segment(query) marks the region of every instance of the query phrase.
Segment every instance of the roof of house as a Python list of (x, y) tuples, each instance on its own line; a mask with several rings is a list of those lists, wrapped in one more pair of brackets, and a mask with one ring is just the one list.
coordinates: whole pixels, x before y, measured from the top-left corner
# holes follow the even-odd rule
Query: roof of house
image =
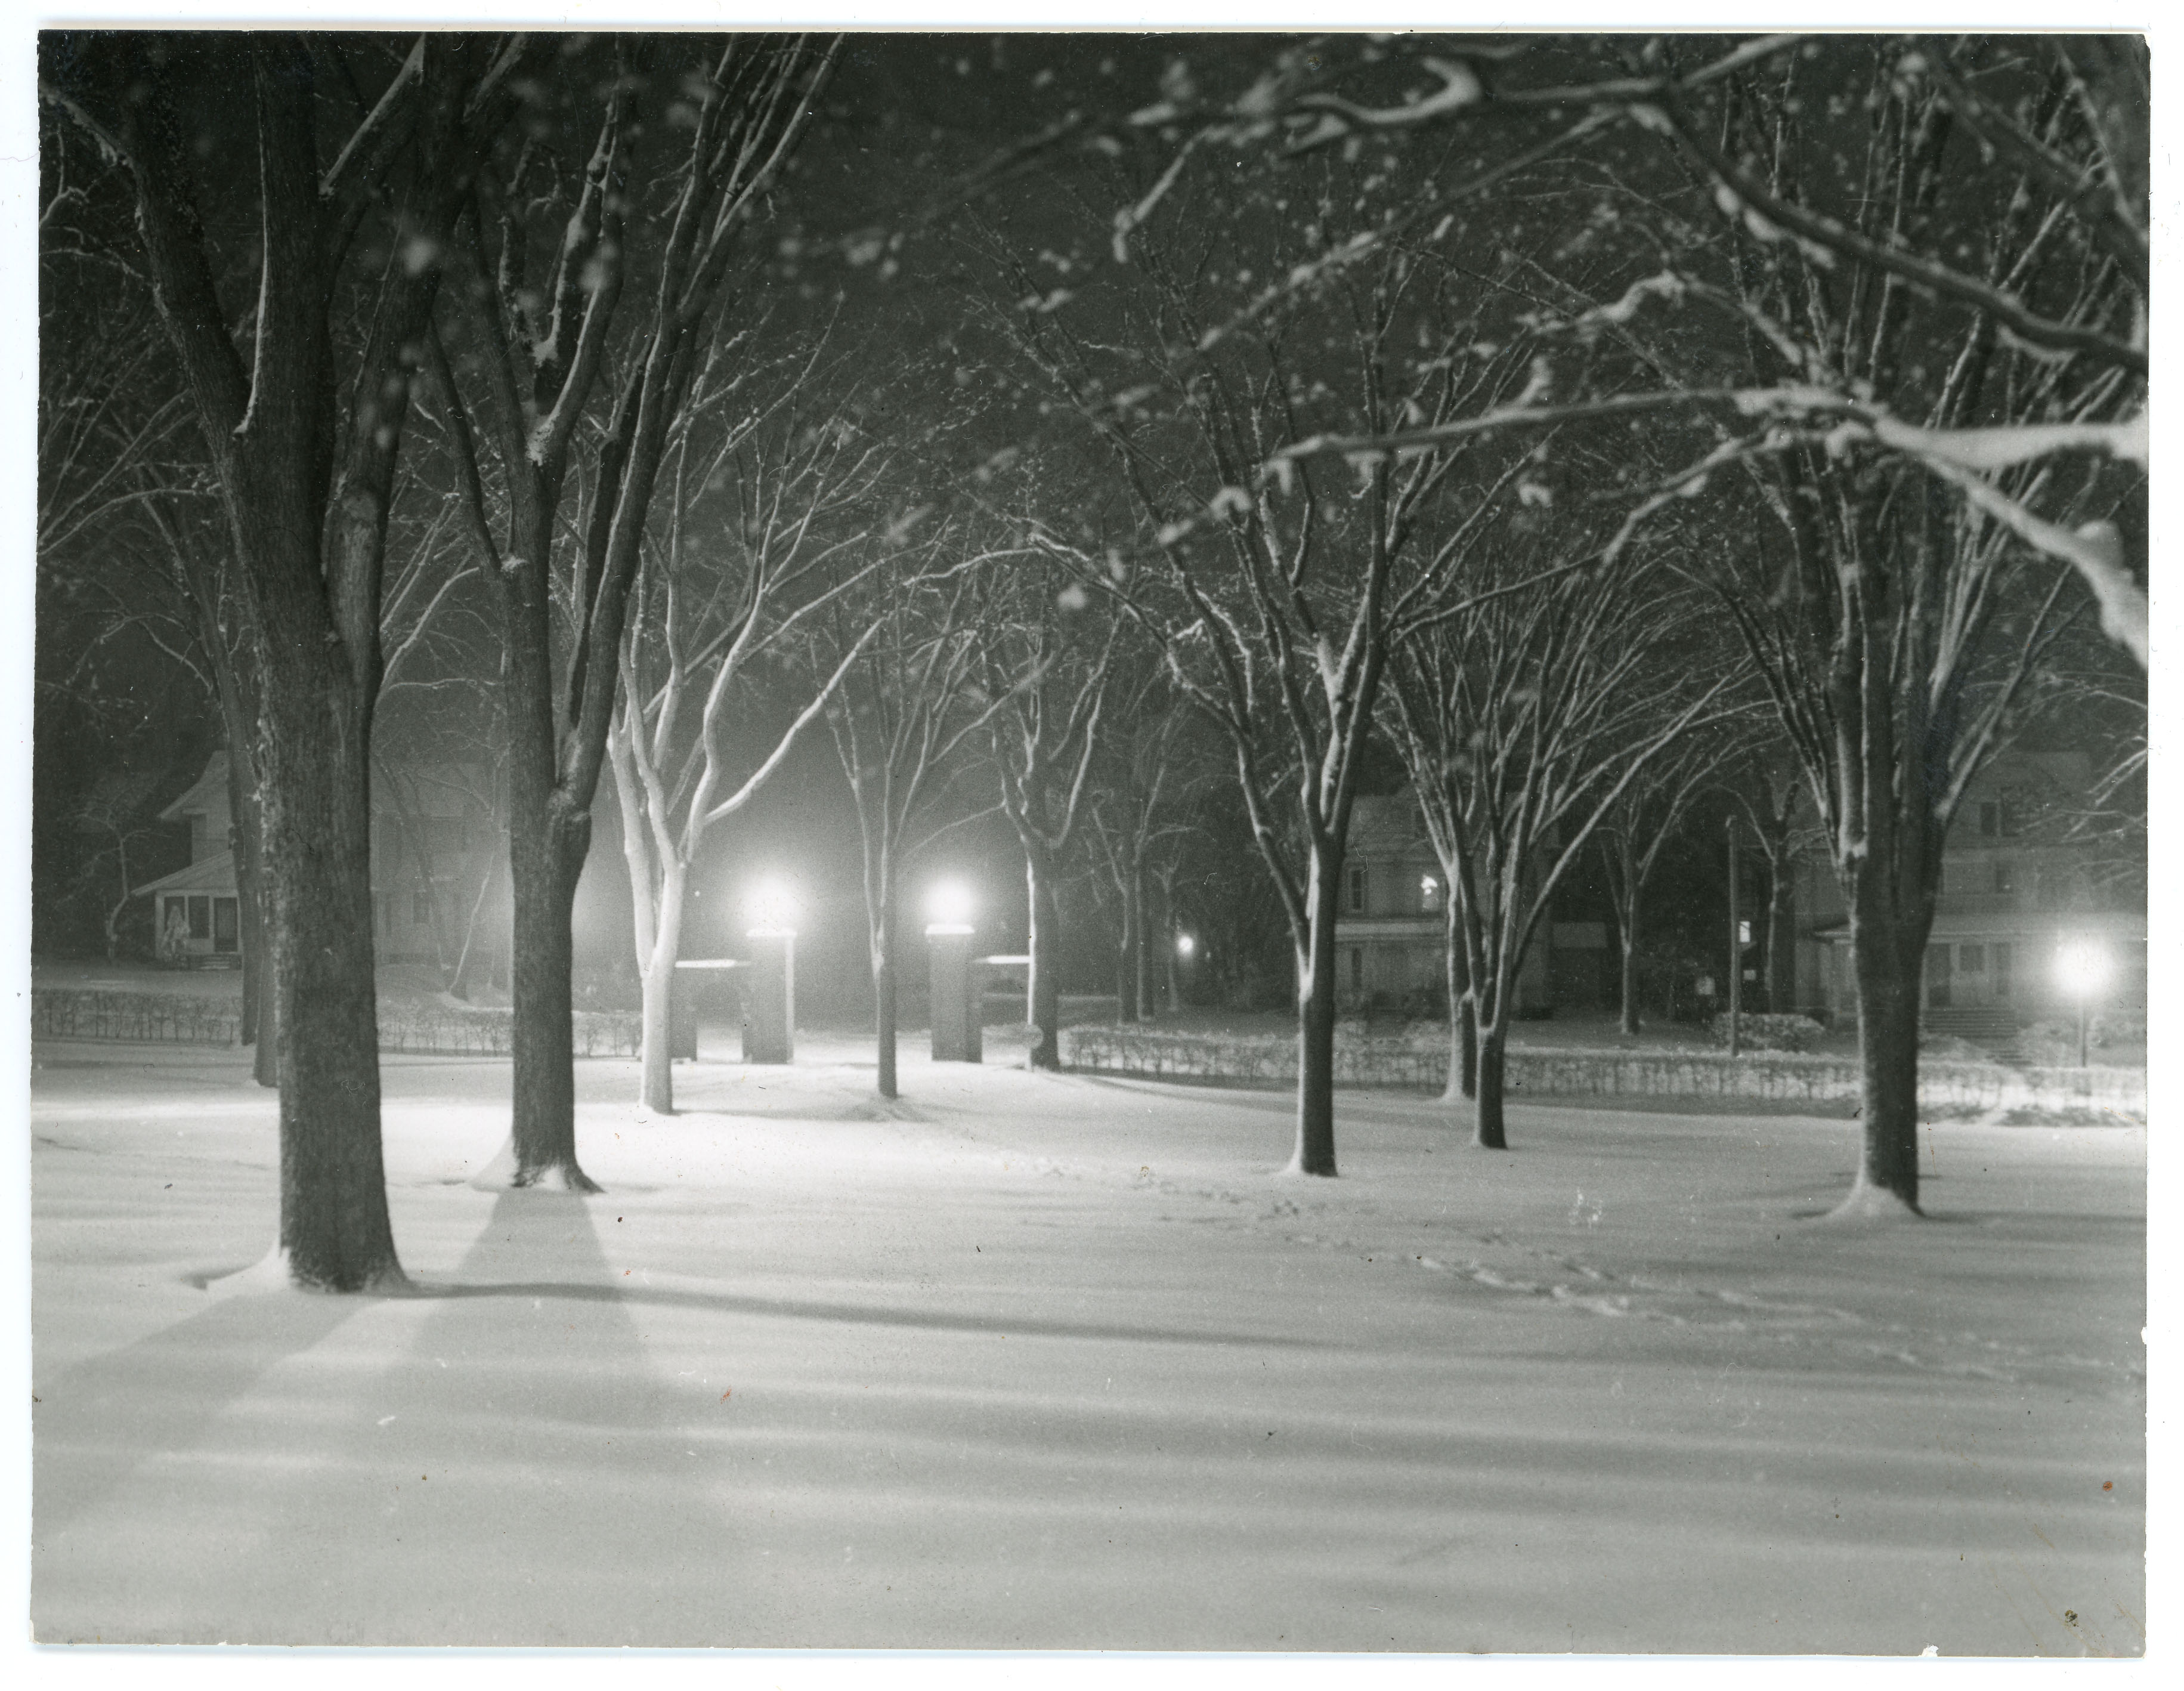
[(205, 814), (215, 808), (226, 808), (228, 800), (229, 755), (225, 750), (214, 752), (199, 779), (159, 813), (161, 822), (183, 821), (193, 814)]
[(233, 854), (230, 851), (220, 851), (162, 877), (132, 889), (131, 897), (166, 892), (211, 894), (229, 897), (237, 894)]

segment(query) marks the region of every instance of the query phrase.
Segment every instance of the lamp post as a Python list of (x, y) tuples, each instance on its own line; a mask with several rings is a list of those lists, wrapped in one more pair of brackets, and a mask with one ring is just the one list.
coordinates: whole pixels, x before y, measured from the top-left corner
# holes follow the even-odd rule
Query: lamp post
[(1733, 812), (1725, 820), (1727, 834), (1729, 929), (1729, 1052), (1732, 1058), (1741, 1054), (1741, 1015), (1742, 940), (1744, 927), (1740, 907), (1740, 872), (1736, 819)]
[(932, 1061), (981, 1063), (983, 1055), (980, 1007), (973, 996), (971, 944), (976, 930), (970, 919), (974, 905), (967, 888), (952, 881), (935, 885), (927, 900)]
[(794, 962), (796, 911), (793, 895), (783, 882), (768, 879), (755, 889), (747, 903), (753, 925), (746, 931), (752, 947), (752, 976), (747, 996), (744, 1034), (744, 1058), (747, 1063), (787, 1064), (794, 1062)]
[(2111, 963), (2104, 949), (2095, 941), (2080, 940), (2064, 942), (2055, 957), (2056, 979), (2065, 992), (2076, 1002), (2078, 1067), (2088, 1067), (2088, 1028), (2090, 1001), (2108, 980)]

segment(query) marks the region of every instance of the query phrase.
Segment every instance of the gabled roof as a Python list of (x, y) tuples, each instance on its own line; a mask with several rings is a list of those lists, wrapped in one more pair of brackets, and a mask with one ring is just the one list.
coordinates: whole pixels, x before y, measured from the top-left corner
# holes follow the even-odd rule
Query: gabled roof
[(224, 750), (214, 751), (198, 780), (160, 812), (160, 821), (180, 822), (194, 814), (206, 814), (216, 808), (225, 808), (228, 802), (229, 754)]
[(164, 876), (132, 889), (131, 897), (167, 892), (212, 894), (225, 896), (236, 896), (237, 889), (233, 855), (231, 851), (221, 851)]

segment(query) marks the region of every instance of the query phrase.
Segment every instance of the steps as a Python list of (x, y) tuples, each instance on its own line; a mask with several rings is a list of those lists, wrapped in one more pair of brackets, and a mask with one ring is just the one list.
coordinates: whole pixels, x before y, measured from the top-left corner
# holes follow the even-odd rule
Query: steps
[(2015, 1010), (2006, 1004), (1927, 1009), (1921, 1014), (1921, 1030), (1928, 1034), (1953, 1037), (1986, 1046), (2004, 1059), (2016, 1057), (2020, 1027)]

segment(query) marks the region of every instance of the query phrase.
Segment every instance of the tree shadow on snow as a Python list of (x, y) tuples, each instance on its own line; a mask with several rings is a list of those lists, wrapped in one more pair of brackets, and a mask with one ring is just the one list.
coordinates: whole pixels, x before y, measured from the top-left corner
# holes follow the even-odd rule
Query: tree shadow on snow
[(370, 1303), (369, 1300), (273, 1291), (230, 1295), (196, 1314), (117, 1350), (86, 1360), (40, 1384), (33, 1406), (34, 1543), (125, 1487), (144, 1464), (160, 1455), (192, 1449), (215, 1419), (277, 1364), (319, 1343)]
[(1326, 1349), (1323, 1342), (1274, 1336), (1009, 1318), (876, 1305), (827, 1303), (625, 1285), (551, 1281), (418, 1285), (418, 1296), (453, 1299), (554, 1299), (701, 1309), (722, 1314), (1017, 1337), (1190, 1345), (1244, 1345), (1289, 1349)]

